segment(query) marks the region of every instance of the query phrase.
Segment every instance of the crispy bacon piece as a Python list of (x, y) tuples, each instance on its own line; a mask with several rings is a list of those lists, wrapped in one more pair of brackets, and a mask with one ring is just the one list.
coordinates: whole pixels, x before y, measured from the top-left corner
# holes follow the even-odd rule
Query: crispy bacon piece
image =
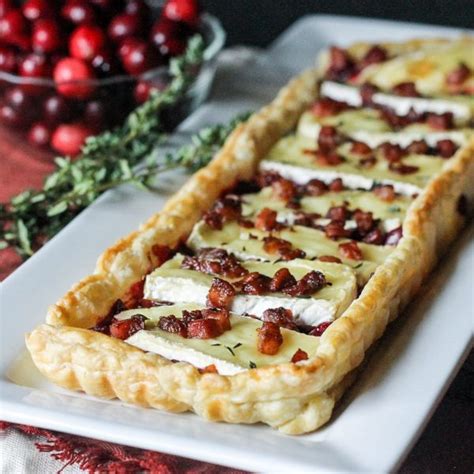
[(275, 171), (260, 171), (257, 175), (255, 179), (260, 189), (269, 186), (271, 186), (274, 182), (279, 180), (282, 179), (281, 175)]
[(283, 342), (283, 338), (279, 326), (272, 322), (264, 321), (261, 328), (257, 329), (258, 333), (258, 348), (259, 352), (269, 355), (275, 355), (278, 351)]
[(241, 212), (242, 208), (240, 199), (234, 195), (229, 195), (217, 200), (211, 210), (204, 213), (203, 218), (207, 225), (213, 229), (218, 230), (222, 229), (223, 223), (233, 220), (238, 220), (241, 216)]
[(332, 220), (340, 221), (344, 221), (348, 219), (349, 217), (349, 213), (348, 209), (344, 206), (332, 206), (327, 212), (326, 217)]
[(344, 160), (341, 156), (336, 153), (324, 153), (318, 152), (316, 155), (316, 160), (319, 165), (324, 166), (336, 166), (343, 162)]
[(392, 90), (394, 94), (405, 97), (419, 97), (420, 95), (416, 89), (415, 83), (411, 82), (403, 82), (394, 86)]
[(184, 338), (188, 337), (187, 331), (187, 327), (186, 323), (182, 320), (177, 318), (173, 314), (168, 316), (164, 316), (160, 318), (158, 322), (158, 326), (161, 330), (172, 333), (177, 334)]
[(174, 251), (168, 246), (164, 245), (154, 244), (151, 249), (152, 253), (156, 258), (157, 259), (156, 264), (158, 267), (160, 266), (168, 260), (174, 255)]
[(268, 292), (270, 288), (271, 278), (258, 272), (251, 272), (243, 278), (243, 279), (236, 283), (236, 286), (240, 287), (241, 293), (259, 295)]
[(453, 116), (453, 112), (445, 112), (447, 113), (439, 114), (431, 113), (427, 113), (426, 118), (426, 123), (432, 128), (438, 130), (447, 130), (453, 128), (453, 122), (454, 124)]
[(458, 86), (465, 82), (469, 77), (471, 73), (470, 68), (464, 63), (460, 63), (457, 67), (447, 74), (446, 79), (446, 84), (453, 86)]
[(319, 150), (323, 152), (331, 152), (341, 143), (342, 139), (335, 126), (330, 126), (326, 125), (321, 127), (318, 138), (317, 142), (319, 147)]
[(310, 331), (309, 334), (313, 336), (320, 337), (331, 324), (331, 322), (323, 322)]
[(205, 319), (212, 319), (217, 321), (223, 333), (224, 332), (231, 329), (230, 315), (228, 310), (221, 308), (210, 308), (202, 310), (202, 314)]
[(341, 178), (335, 178), (329, 185), (329, 190), (332, 192), (339, 192), (344, 190), (344, 186), (343, 182)]
[(214, 278), (211, 286), (208, 293), (207, 300), (207, 305), (210, 307), (220, 308), (224, 308), (228, 309), (231, 305), (236, 292), (232, 284), (226, 281), (219, 278)]
[(354, 221), (356, 221), (357, 229), (361, 235), (367, 234), (373, 227), (375, 223), (374, 221), (372, 212), (365, 212), (358, 209), (353, 214)]
[(306, 184), (305, 189), (305, 193), (311, 196), (318, 196), (322, 195), (328, 191), (328, 186), (322, 181), (318, 179), (312, 179)]
[(372, 64), (377, 64), (386, 61), (388, 57), (387, 51), (382, 47), (378, 45), (374, 45), (366, 52), (359, 64), (359, 67), (363, 69), (364, 68)]
[(341, 264), (342, 262), (340, 258), (330, 255), (329, 255), (318, 256), (318, 260), (323, 262), (336, 263)]
[(360, 88), (360, 95), (364, 106), (368, 106), (372, 104), (372, 99), (374, 94), (378, 92), (378, 88), (374, 85), (368, 83), (364, 83)]
[(183, 310), (182, 313), (182, 321), (186, 324), (194, 320), (202, 319), (204, 318), (202, 310)]
[(341, 48), (335, 47), (334, 46), (330, 48), (329, 55), (329, 66), (326, 72), (326, 76), (330, 79), (337, 80), (344, 80), (348, 78), (354, 74), (356, 69), (354, 62), (347, 51)]
[(294, 213), (294, 224), (303, 226), (308, 227), (316, 228), (317, 226), (317, 222), (316, 222), (321, 216), (320, 214), (314, 213), (307, 213), (300, 211), (301, 212)]
[(287, 268), (281, 268), (276, 272), (271, 280), (269, 287), (270, 291), (277, 292), (281, 291), (286, 288), (290, 287), (296, 284), (296, 280)]
[(305, 258), (305, 252), (299, 249), (294, 249), (289, 241), (271, 236), (263, 238), (264, 245), (263, 246), (264, 251), (273, 254), (279, 254), (283, 260), (291, 260), (297, 258)]
[(185, 256), (181, 265), (182, 268), (191, 269), (204, 273), (221, 275), (233, 278), (242, 276), (248, 273), (248, 272), (239, 262), (233, 254), (229, 254), (226, 250), (218, 248), (208, 248), (204, 249), (201, 249), (196, 256)]
[(398, 144), (394, 144), (386, 142), (379, 145), (379, 150), (381, 151), (382, 155), (385, 159), (391, 163), (395, 162), (400, 161), (403, 156), (405, 155), (405, 151)]
[(356, 241), (351, 241), (339, 244), (339, 251), (341, 255), (345, 258), (355, 260), (363, 260), (362, 252), (358, 245)]
[(448, 158), (452, 157), (457, 150), (457, 146), (452, 140), (448, 139), (442, 139), (444, 140), (439, 140), (436, 144), (436, 149), (440, 156), (444, 158)]
[(254, 228), (254, 224), (251, 220), (242, 218), (241, 217), (238, 221), (239, 226), (246, 228)]
[(323, 288), (327, 283), (326, 279), (323, 273), (314, 270), (309, 272), (305, 275), (294, 285), (290, 287), (282, 289), (282, 292), (291, 296), (298, 296), (309, 295), (313, 294)]
[(350, 231), (345, 229), (344, 225), (344, 221), (332, 221), (324, 227), (324, 231), (326, 236), (332, 240), (336, 240), (340, 238), (345, 238), (350, 235)]
[(208, 319), (202, 319), (191, 321), (187, 324), (188, 338), (207, 339), (214, 338), (222, 335), (224, 331), (223, 331), (219, 321), (215, 319), (210, 318)]
[(203, 219), (206, 224), (207, 225), (211, 228), (215, 230), (221, 230), (223, 226), (223, 221), (222, 216), (218, 213), (214, 211), (210, 210), (212, 211), (208, 211), (203, 214)]
[(329, 98), (321, 98), (314, 103), (311, 108), (311, 112), (318, 117), (326, 117), (338, 114), (339, 113), (346, 108), (347, 108), (346, 104), (333, 100)]
[(292, 181), (282, 178), (280, 178), (272, 183), (272, 188), (275, 195), (280, 199), (284, 201), (289, 201), (296, 197), (297, 193), (297, 188), (296, 184)]
[(309, 357), (307, 353), (301, 349), (299, 347), (292, 357), (291, 362), (293, 363), (297, 363), (304, 360), (308, 360)]
[(218, 371), (215, 365), (213, 364), (212, 364), (197, 370), (202, 374), (209, 373), (218, 373)]
[(351, 153), (362, 155), (366, 155), (371, 153), (373, 151), (372, 150), (366, 143), (358, 141), (353, 141), (351, 147)]
[(394, 188), (392, 185), (381, 185), (376, 187), (375, 187), (373, 191), (376, 196), (380, 199), (387, 202), (391, 202), (395, 199), (396, 195)]
[(359, 161), (359, 165), (364, 168), (367, 169), (372, 168), (377, 162), (377, 158), (376, 160), (375, 156), (367, 156), (369, 157), (361, 158)]
[(263, 321), (273, 323), (280, 327), (283, 327), (292, 330), (297, 330), (297, 327), (293, 319), (292, 311), (283, 307), (279, 307), (277, 308), (272, 308), (268, 309), (263, 312), (262, 317)]
[(280, 225), (277, 221), (277, 212), (269, 208), (265, 207), (257, 215), (255, 221), (255, 227), (260, 230), (265, 231), (272, 231)]
[(366, 243), (376, 245), (382, 245), (384, 242), (384, 236), (382, 232), (379, 228), (375, 228), (369, 232), (363, 237), (363, 241)]
[(110, 325), (110, 334), (111, 336), (119, 339), (124, 340), (130, 337), (137, 332), (145, 328), (145, 322), (146, 318), (141, 314), (137, 314), (128, 319), (122, 320), (117, 320), (113, 321)]
[(392, 230), (388, 232), (387, 233), (385, 237), (385, 245), (397, 245), (403, 235), (402, 227), (398, 227), (398, 228)]
[(398, 173), (396, 174), (404, 175), (416, 173), (419, 169), (419, 167), (415, 166), (407, 165), (400, 162), (391, 162), (389, 165), (389, 169), (393, 172)]
[(407, 152), (413, 154), (427, 154), (429, 151), (429, 147), (426, 142), (425, 140), (419, 140), (412, 142), (406, 149)]

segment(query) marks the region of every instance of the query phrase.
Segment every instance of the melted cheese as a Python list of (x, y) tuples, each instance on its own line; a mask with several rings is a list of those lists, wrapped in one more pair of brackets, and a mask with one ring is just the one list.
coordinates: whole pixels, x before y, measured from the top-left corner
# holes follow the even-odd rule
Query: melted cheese
[(260, 353), (257, 348), (257, 329), (261, 327), (261, 322), (253, 319), (232, 314), (230, 319), (232, 328), (216, 338), (206, 339), (184, 338), (176, 334), (169, 333), (156, 327), (156, 322), (163, 316), (174, 315), (181, 318), (183, 310), (203, 309), (202, 305), (178, 304), (176, 305), (134, 309), (126, 311), (115, 317), (119, 319), (126, 319), (136, 314), (141, 314), (150, 319), (146, 322), (147, 329), (138, 332), (128, 338), (125, 342), (148, 352), (153, 352), (169, 359), (187, 362), (198, 368), (203, 368), (209, 365), (214, 364), (220, 374), (231, 375), (249, 369), (254, 364), (259, 367), (290, 362), (293, 355), (298, 349), (302, 349), (311, 357), (315, 355), (319, 342), (319, 338), (292, 331), (282, 328), (283, 343), (280, 347), (278, 353), (272, 356)]

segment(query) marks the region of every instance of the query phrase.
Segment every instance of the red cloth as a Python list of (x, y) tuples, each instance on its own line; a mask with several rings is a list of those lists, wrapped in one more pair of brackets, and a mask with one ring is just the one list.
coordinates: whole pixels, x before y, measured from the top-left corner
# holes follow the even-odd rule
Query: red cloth
[[(185, 473), (190, 474), (211, 473), (238, 473), (238, 471), (166, 454), (119, 445), (23, 425), (17, 425), (0, 421), (0, 430), (13, 429), (19, 430), (32, 437), (32, 448), (63, 462), (65, 466), (76, 465), (86, 472), (116, 473), (124, 474), (140, 472), (149, 472), (159, 474)], [(26, 142), (0, 128), (0, 202), (6, 202), (13, 196), (27, 189), (40, 187), (46, 175), (54, 169), (53, 155), (33, 148)], [(4, 279), (17, 267), (21, 264), (21, 260), (14, 251), (8, 249), (0, 251), (0, 281)], [(42, 441), (33, 443), (38, 437)]]

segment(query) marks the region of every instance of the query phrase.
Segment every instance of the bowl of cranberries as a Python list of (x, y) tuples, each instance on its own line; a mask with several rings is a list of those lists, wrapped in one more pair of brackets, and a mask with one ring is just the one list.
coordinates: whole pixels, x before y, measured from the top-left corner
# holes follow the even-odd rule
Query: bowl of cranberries
[(33, 146), (45, 148), (60, 154), (73, 156), (78, 153), (86, 138), (120, 124), (133, 109), (147, 100), (152, 89), (164, 89), (170, 81), (169, 64), (171, 59), (184, 53), (190, 36), (201, 34), (206, 44), (203, 63), (197, 72), (194, 82), (181, 102), (163, 114), (164, 127), (171, 130), (205, 98), (213, 78), (216, 55), (224, 45), (225, 35), (217, 19), (201, 12), (197, 0), (168, 0), (157, 5), (145, 0), (26, 0), (22, 2), (11, 0), (0, 0), (0, 127), (28, 140)]

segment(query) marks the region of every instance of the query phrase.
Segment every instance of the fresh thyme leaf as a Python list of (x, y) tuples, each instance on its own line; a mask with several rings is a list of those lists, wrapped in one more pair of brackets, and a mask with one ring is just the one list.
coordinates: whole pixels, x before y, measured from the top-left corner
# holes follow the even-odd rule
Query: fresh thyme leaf
[(221, 346), (221, 344), (219, 343), (215, 343), (211, 344), (211, 346)]
[(363, 265), (362, 261), (361, 263), (357, 264), (354, 266), (352, 267), (355, 269), (361, 268)]
[(18, 232), (18, 240), (21, 248), (26, 255), (32, 255), (33, 253), (32, 249), (28, 230), (23, 220), (19, 219), (16, 224)]
[(235, 353), (231, 347), (227, 346), (225, 346), (227, 350), (231, 353), (231, 355), (235, 357)]
[(233, 347), (233, 349), (235, 349), (243, 345), (241, 344), (243, 343), (238, 342), (240, 343), (235, 344)]
[(253, 361), (249, 361), (249, 368), (253, 369), (257, 368), (257, 366)]
[(392, 206), (388, 208), (388, 211), (391, 212), (400, 212), (401, 210), (402, 209), (398, 206)]

